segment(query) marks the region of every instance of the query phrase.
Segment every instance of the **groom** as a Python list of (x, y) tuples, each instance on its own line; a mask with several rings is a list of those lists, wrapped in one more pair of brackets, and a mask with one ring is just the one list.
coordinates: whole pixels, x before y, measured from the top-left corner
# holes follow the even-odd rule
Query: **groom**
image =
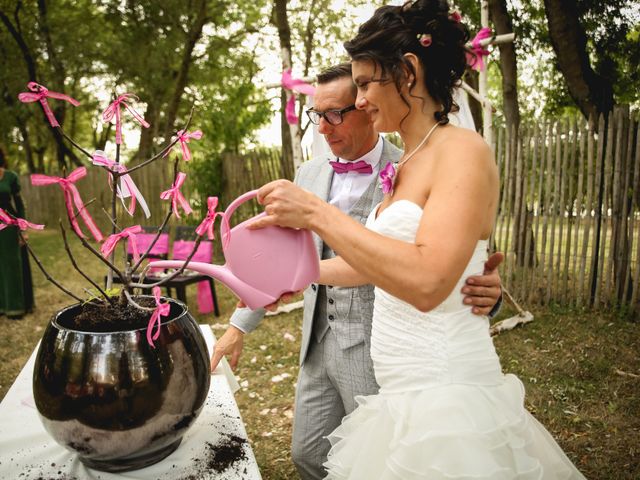
[[(305, 291), (299, 377), (296, 393), (292, 446), (292, 457), (303, 480), (324, 478), (326, 473), (323, 467), (330, 445), (326, 438), (356, 406), (355, 396), (377, 394), (378, 389), (369, 352), (374, 292), (371, 285), (354, 288), (343, 288), (313, 284)], [(403, 153), (376, 133), (366, 112), (355, 109), (356, 89), (352, 81), (350, 63), (329, 68), (318, 75), (313, 109), (308, 111), (309, 118), (324, 136), (333, 154), (331, 158), (317, 158), (303, 164), (297, 172), (295, 182), (364, 224), (373, 207), (383, 199), (377, 173), (389, 162), (397, 162)], [(213, 370), (224, 355), (231, 355), (230, 365), (235, 369), (242, 351), (244, 333), (254, 330), (264, 315), (264, 309), (253, 311), (239, 307), (232, 315), (229, 328), (216, 344), (211, 364)], [(474, 306), (474, 313), (488, 315), (500, 297), (500, 279), (496, 269), (502, 259), (502, 255), (494, 255), (488, 260), (484, 276), (469, 277), (463, 291), (466, 303)], [(336, 254), (314, 234), (317, 251), (325, 260)]]

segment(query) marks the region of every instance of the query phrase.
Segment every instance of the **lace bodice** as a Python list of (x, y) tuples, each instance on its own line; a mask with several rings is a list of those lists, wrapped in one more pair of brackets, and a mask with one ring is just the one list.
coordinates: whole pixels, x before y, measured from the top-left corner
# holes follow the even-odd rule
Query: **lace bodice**
[[(376, 287), (372, 328), (371, 351), (376, 377), (382, 392), (417, 390), (439, 385), (453, 383), (492, 385), (502, 381), (501, 368), (490, 336), (488, 318), (471, 314), (471, 308), (462, 303), (461, 287), (468, 276), (482, 273), (487, 256), (487, 241), (480, 240), (464, 272), (451, 293), (440, 305), (431, 311), (424, 313), (381, 289)], [(391, 204), (375, 219), (377, 208), (369, 215), (367, 227), (383, 235), (413, 243), (423, 211), (418, 205), (407, 200), (398, 200)]]

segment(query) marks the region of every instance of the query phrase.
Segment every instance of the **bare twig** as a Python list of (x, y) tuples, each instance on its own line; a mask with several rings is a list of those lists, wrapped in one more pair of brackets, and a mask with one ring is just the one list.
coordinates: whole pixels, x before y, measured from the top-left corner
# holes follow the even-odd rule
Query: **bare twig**
[[(140, 164), (133, 167), (129, 169), (127, 173), (131, 173), (151, 163), (161, 157), (175, 145), (180, 139), (176, 138), (156, 155)], [(189, 117), (185, 126), (182, 130), (187, 131), (189, 126), (190, 125), (194, 110), (194, 107), (192, 107)]]
[(122, 231), (114, 221), (108, 212), (102, 206), (102, 210), (105, 214), (114, 228), (118, 231)]
[[(155, 245), (159, 239), (161, 234), (169, 220), (172, 214), (172, 209), (169, 205), (169, 209), (165, 217), (163, 222), (159, 228), (153, 240), (147, 248), (147, 249), (131, 269), (131, 273), (134, 274), (141, 264), (148, 256), (150, 252)], [(179, 161), (177, 158), (174, 162), (174, 175), (173, 184), (175, 184), (178, 174), (178, 165)]]
[(621, 376), (624, 376), (634, 378), (640, 378), (640, 375), (629, 372), (626, 372), (616, 368), (614, 371), (617, 374)]
[(96, 250), (93, 246), (91, 246), (87, 240), (72, 229), (77, 237), (81, 242), (83, 246), (89, 250), (95, 256), (109, 267), (110, 271), (115, 272), (121, 280), (124, 285), (126, 285), (126, 278), (124, 274), (111, 262), (103, 257), (101, 253)]
[(151, 307), (145, 307), (140, 305), (136, 302), (133, 299), (131, 295), (128, 291), (125, 290), (124, 293), (126, 297), (128, 302), (135, 307), (141, 310), (146, 311), (151, 311), (151, 312), (155, 310), (155, 308)]
[(75, 269), (90, 283), (94, 286), (107, 301), (109, 303), (113, 306), (113, 301), (100, 286), (81, 270), (77, 264), (73, 256), (68, 243), (66, 232), (62, 224), (62, 220), (59, 220), (59, 223), (64, 243), (65, 249), (72, 264)]
[(52, 283), (62, 291), (76, 300), (81, 303), (84, 301), (82, 299), (71, 292), (55, 280), (46, 270), (37, 256), (33, 251), (24, 237), (20, 231), (19, 235), (27, 249), (29, 253), (36, 263), (39, 268), (48, 280)]
[(75, 147), (88, 157), (88, 158), (93, 159), (93, 156), (87, 151), (78, 144), (70, 137), (65, 133), (61, 126), (57, 127), (62, 136), (66, 139)]

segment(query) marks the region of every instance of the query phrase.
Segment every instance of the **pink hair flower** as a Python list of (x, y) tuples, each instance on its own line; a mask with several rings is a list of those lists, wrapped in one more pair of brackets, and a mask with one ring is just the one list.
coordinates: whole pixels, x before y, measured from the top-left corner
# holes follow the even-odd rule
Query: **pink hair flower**
[(457, 23), (460, 23), (462, 19), (461, 16), (461, 15), (458, 11), (454, 11), (450, 13), (449, 18), (453, 21)]
[(425, 33), (423, 34), (419, 34), (417, 37), (419, 42), (421, 46), (426, 47), (424, 48), (429, 47), (432, 43), (432, 38), (431, 34), (427, 34)]

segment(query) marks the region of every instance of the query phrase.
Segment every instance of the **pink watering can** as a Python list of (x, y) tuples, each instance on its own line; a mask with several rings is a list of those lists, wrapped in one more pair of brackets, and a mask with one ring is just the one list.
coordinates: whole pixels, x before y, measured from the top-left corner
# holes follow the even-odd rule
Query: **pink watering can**
[[(226, 261), (225, 265), (220, 266), (199, 262), (190, 261), (187, 268), (212, 277), (227, 285), (251, 310), (262, 307), (277, 301), (284, 293), (302, 290), (319, 277), (319, 260), (310, 231), (271, 226), (256, 230), (249, 230), (247, 225), (266, 214), (262, 213), (241, 223), (228, 231), (227, 222), (221, 222), (221, 228), (223, 251)], [(257, 189), (242, 195), (232, 202), (223, 215), (228, 219), (239, 205), (257, 196)], [(184, 261), (161, 260), (152, 262), (153, 267), (168, 268), (180, 268)]]

